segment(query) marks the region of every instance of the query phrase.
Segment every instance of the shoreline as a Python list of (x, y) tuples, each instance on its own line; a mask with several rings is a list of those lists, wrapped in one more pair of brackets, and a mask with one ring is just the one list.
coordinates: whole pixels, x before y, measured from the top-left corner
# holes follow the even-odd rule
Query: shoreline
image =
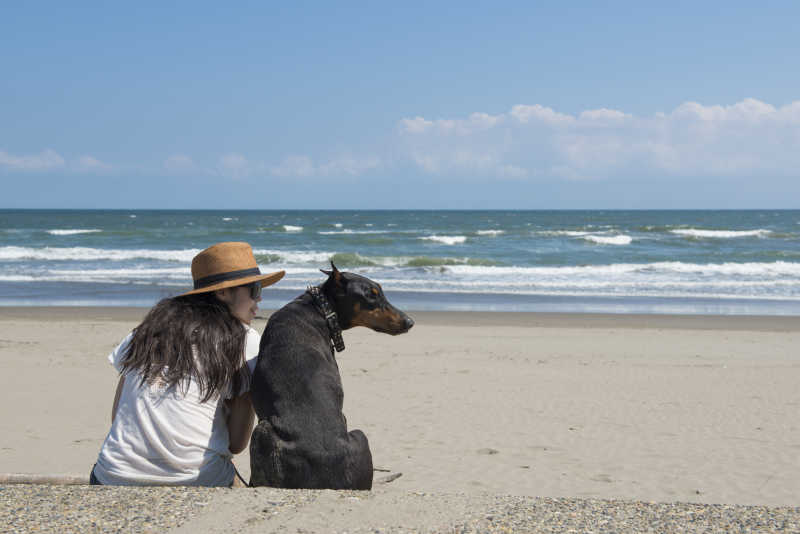
[[(722, 330), (776, 332), (800, 332), (800, 316), (766, 315), (717, 315), (604, 313), (500, 311), (417, 311), (405, 310), (418, 323), (440, 326), (489, 327), (501, 326), (545, 328), (596, 328), (706, 330)], [(42, 320), (57, 320), (66, 317), (78, 316), (93, 320), (128, 321), (139, 322), (149, 310), (149, 307), (41, 306), (0, 306), (0, 321), (11, 319)], [(257, 324), (266, 321), (275, 309), (259, 309), (255, 320)]]
[[(394, 289), (387, 293), (388, 298), (398, 308), (409, 311), (500, 313), (559, 313), (632, 315), (747, 316), (800, 317), (800, 299), (788, 295), (784, 298), (715, 296), (699, 294), (691, 296), (591, 295), (532, 293), (432, 292)], [(95, 307), (150, 308), (162, 299), (179, 295), (189, 288), (191, 284), (171, 286), (109, 283), (69, 282), (62, 283), (40, 282), (34, 285), (0, 281), (0, 308), (32, 307), (90, 308)], [(271, 287), (262, 294), (262, 309), (277, 309), (303, 293), (309, 283), (317, 283), (320, 279), (311, 279), (296, 287)], [(392, 281), (386, 281), (385, 286), (390, 287)]]

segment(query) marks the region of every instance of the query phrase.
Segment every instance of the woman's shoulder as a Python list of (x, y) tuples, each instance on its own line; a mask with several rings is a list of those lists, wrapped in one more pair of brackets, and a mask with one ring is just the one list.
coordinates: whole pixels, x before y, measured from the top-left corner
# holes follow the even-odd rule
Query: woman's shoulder
[(129, 347), (135, 331), (131, 331), (116, 347), (108, 356), (108, 360), (115, 368), (120, 373), (122, 369), (122, 361)]

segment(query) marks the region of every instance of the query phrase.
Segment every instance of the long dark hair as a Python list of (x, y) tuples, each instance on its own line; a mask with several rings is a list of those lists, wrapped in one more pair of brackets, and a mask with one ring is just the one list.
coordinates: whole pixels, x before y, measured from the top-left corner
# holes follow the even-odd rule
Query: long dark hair
[(250, 373), (245, 361), (246, 330), (241, 321), (234, 317), (225, 303), (221, 301), (212, 293), (203, 293), (194, 295), (162, 299), (148, 313), (140, 325), (136, 327), (128, 349), (122, 360), (122, 374), (135, 370), (141, 377), (141, 384), (165, 383), (167, 387), (180, 387), (185, 393), (191, 378), (195, 380), (202, 396), (201, 402), (206, 402), (217, 394), (225, 394), (230, 385), (233, 396), (249, 383)]

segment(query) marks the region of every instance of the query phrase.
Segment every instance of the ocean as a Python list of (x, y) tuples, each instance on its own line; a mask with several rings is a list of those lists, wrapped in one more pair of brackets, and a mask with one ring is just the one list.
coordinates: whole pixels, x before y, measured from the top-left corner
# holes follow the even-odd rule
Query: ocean
[(380, 282), (391, 302), (406, 310), (435, 310), (800, 315), (800, 210), (700, 211), (397, 211), (25, 210), (0, 210), (0, 306), (152, 306), (157, 300), (184, 292), (191, 287), (190, 261), (197, 252), (219, 241), (246, 241), (251, 244), (262, 272), (286, 269), (286, 278), (263, 293), (262, 309), (276, 309), (325, 276), (318, 270), (334, 262), (339, 269), (357, 272)]

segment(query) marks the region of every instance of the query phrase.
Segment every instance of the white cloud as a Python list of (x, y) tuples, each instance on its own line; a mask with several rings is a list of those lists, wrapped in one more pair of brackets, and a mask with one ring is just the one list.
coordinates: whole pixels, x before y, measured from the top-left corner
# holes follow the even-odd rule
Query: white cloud
[(0, 169), (5, 168), (9, 170), (27, 172), (50, 172), (59, 170), (82, 173), (90, 173), (110, 170), (112, 166), (90, 155), (84, 155), (67, 162), (60, 154), (51, 149), (46, 149), (37, 154), (27, 155), (16, 155), (0, 150)]
[(168, 157), (164, 162), (163, 166), (167, 171), (179, 173), (182, 172), (191, 172), (197, 168), (192, 158), (183, 154), (175, 154)]
[[(620, 176), (646, 177), (763, 176), (797, 176), (800, 165), (800, 100), (779, 107), (751, 98), (728, 105), (709, 105), (691, 101), (678, 105), (674, 109), (641, 117), (619, 110), (601, 107), (567, 114), (540, 104), (518, 104), (502, 113), (475, 112), (453, 117), (427, 118), (419, 115), (399, 120), (392, 139), (382, 143), (383, 150), (359, 153), (358, 146), (327, 157), (308, 154), (292, 154), (268, 164), (235, 152), (220, 155), (215, 164), (198, 164), (191, 156), (177, 152), (164, 160), (160, 169), (146, 172), (203, 173), (238, 179), (260, 175), (307, 178), (333, 176), (356, 177), (409, 165), (428, 175), (516, 180), (548, 178), (591, 179)], [(37, 153), (19, 155), (0, 150), (0, 171), (89, 173), (112, 170), (111, 165), (89, 154), (67, 160), (54, 150), (47, 149)]]
[(380, 167), (382, 163), (380, 158), (376, 156), (364, 156), (342, 155), (321, 164), (315, 164), (312, 158), (306, 155), (289, 155), (280, 164), (269, 167), (270, 173), (276, 176), (293, 177), (332, 176), (343, 176), (341, 175), (358, 176)]
[(468, 135), (493, 128), (504, 121), (505, 117), (501, 115), (494, 116), (483, 112), (474, 112), (466, 119), (446, 119), (428, 120), (421, 117), (416, 117), (412, 119), (401, 119), (399, 124), (401, 132), (412, 134), (417, 134), (429, 131), (434, 131), (440, 134), (455, 135)]
[(460, 175), (477, 174), (493, 176), (500, 176), (506, 178), (519, 178), (528, 175), (528, 170), (512, 164), (503, 163), (502, 153), (493, 147), (481, 149), (474, 147), (467, 148), (456, 145), (449, 147), (442, 147), (437, 150), (424, 150), (420, 148), (410, 154), (411, 161), (426, 172), (430, 174), (444, 175), (452, 173)]
[(471, 114), (468, 121), (470, 131), (475, 131), (493, 128), (503, 122), (505, 118), (501, 115), (495, 116), (480, 112), (476, 112)]
[(313, 161), (310, 157), (303, 155), (289, 155), (279, 165), (270, 167), (270, 173), (277, 176), (296, 177), (306, 177), (314, 175), (316, 171)]
[(425, 172), (433, 174), (459, 173), (492, 174), (500, 178), (518, 178), (540, 176), (556, 176), (570, 178), (596, 178), (626, 174), (640, 176), (646, 175), (723, 176), (765, 173), (786, 175), (795, 174), (800, 167), (800, 100), (779, 108), (755, 99), (746, 99), (729, 106), (715, 105), (708, 106), (688, 101), (670, 112), (638, 117), (619, 110), (603, 108), (583, 111), (575, 115), (566, 114), (538, 104), (513, 106), (507, 113), (493, 116), (476, 112), (466, 117), (430, 120), (420, 117), (400, 121), (400, 147), (408, 161)]
[(321, 175), (340, 175), (345, 174), (351, 176), (358, 176), (366, 172), (380, 167), (381, 161), (378, 157), (374, 156), (357, 157), (346, 155), (334, 159), (320, 166), (318, 170)]
[(218, 162), (217, 169), (223, 176), (234, 179), (241, 179), (250, 175), (251, 171), (251, 167), (248, 161), (243, 155), (236, 153), (229, 153), (220, 157)]
[(107, 171), (111, 169), (111, 165), (105, 163), (92, 156), (85, 155), (78, 158), (73, 166), (74, 169), (81, 172), (94, 172)]
[(751, 98), (749, 98), (730, 106), (723, 106), (717, 105), (711, 106), (707, 106), (694, 102), (687, 102), (681, 105), (672, 113), (673, 117), (695, 117), (703, 121), (741, 121), (756, 122), (763, 119), (768, 119), (775, 116), (778, 110), (770, 105)]
[(26, 171), (48, 171), (65, 167), (65, 159), (52, 149), (46, 149), (38, 154), (19, 156), (0, 150), (0, 168), (4, 167), (11, 170)]
[(553, 125), (564, 124), (568, 124), (574, 122), (574, 117), (556, 112), (553, 109), (536, 104), (537, 105), (519, 105), (513, 106), (509, 114), (515, 119), (521, 123), (536, 122), (540, 122)]
[(400, 125), (401, 130), (411, 133), (419, 133), (423, 132), (429, 128), (433, 126), (434, 123), (421, 117), (416, 117), (412, 119), (401, 119)]
[(617, 121), (632, 117), (629, 115), (617, 110), (613, 110), (604, 108), (594, 110), (589, 110), (581, 112), (579, 116), (579, 120), (604, 121)]

